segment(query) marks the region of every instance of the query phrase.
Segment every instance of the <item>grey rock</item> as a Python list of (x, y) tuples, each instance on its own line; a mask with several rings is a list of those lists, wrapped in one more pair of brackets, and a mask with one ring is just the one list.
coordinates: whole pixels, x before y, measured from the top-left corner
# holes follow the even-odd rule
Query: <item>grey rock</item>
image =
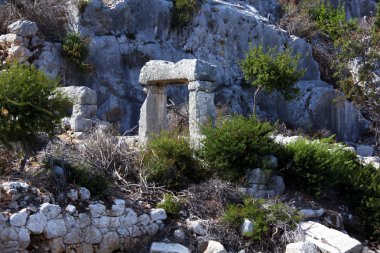
[(241, 226), (240, 231), (241, 229), (241, 234), (244, 236), (249, 236), (253, 233), (254, 227), (254, 223), (248, 219), (245, 218), (242, 225)]
[(333, 229), (330, 229), (316, 222), (308, 221), (300, 224), (300, 228), (303, 230), (306, 235), (305, 237), (306, 241), (312, 243), (317, 247), (324, 252), (331, 253), (339, 252), (344, 253), (361, 253), (363, 248), (362, 244), (358, 241), (343, 233)]
[(148, 224), (151, 220), (149, 215), (147, 214), (142, 214), (142, 215), (138, 217), (138, 223), (142, 225), (143, 226), (149, 225)]
[(25, 225), (27, 220), (28, 214), (27, 210), (25, 209), (24, 209), (19, 212), (11, 215), (10, 219), (10, 223), (13, 227), (14, 226), (20, 227)]
[(136, 224), (138, 222), (138, 218), (136, 213), (131, 209), (127, 208), (129, 209), (126, 209), (126, 215), (120, 217), (120, 224), (127, 227)]
[(318, 253), (319, 251), (316, 246), (311, 243), (307, 242), (298, 242), (294, 243), (291, 243), (286, 246), (286, 252), (284, 253)]
[(150, 212), (150, 216), (152, 221), (161, 220), (165, 220), (167, 219), (167, 215), (165, 210), (161, 208), (157, 209), (152, 209)]
[(30, 234), (28, 230), (24, 228), (21, 228), (18, 234), (18, 240), (19, 246), (21, 249), (25, 249), (29, 246), (30, 242)]
[(200, 252), (207, 253), (227, 253), (227, 252), (223, 245), (220, 243), (216, 241), (210, 240), (211, 241), (207, 241), (201, 242), (199, 246)]
[(53, 219), (57, 217), (61, 212), (61, 207), (58, 205), (47, 203), (43, 203), (40, 207), (40, 212), (48, 219)]
[(86, 243), (91, 244), (97, 244), (101, 242), (102, 238), (102, 236), (100, 230), (94, 226), (90, 226), (86, 228), (84, 234), (85, 234), (85, 238), (84, 239)]
[(184, 241), (186, 238), (186, 236), (183, 230), (181, 229), (177, 229), (173, 232), (173, 236), (176, 240), (180, 241)]
[(118, 234), (115, 232), (109, 232), (103, 236), (103, 239), (100, 244), (100, 253), (109, 253), (113, 252), (118, 249), (119, 249), (120, 245), (120, 242)]
[(197, 235), (203, 236), (207, 234), (207, 228), (202, 221), (198, 220), (190, 221), (191, 220), (186, 220), (186, 223), (188, 227), (191, 231)]
[(118, 199), (114, 200), (114, 203), (111, 208), (112, 212), (112, 216), (113, 215), (119, 216), (123, 214), (125, 209), (125, 201), (121, 199)]
[(89, 205), (89, 208), (91, 215), (93, 218), (100, 217), (105, 213), (106, 209), (106, 208), (103, 204), (99, 204), (99, 203), (97, 204), (93, 204)]
[(72, 114), (75, 115), (81, 115), (85, 118), (89, 119), (96, 116), (97, 110), (97, 105), (88, 105), (77, 104), (73, 105), (73, 110)]
[(148, 234), (148, 235), (152, 236), (156, 234), (158, 232), (159, 228), (159, 226), (157, 224), (153, 223), (145, 227), (145, 229)]
[(88, 189), (84, 187), (80, 187), (79, 192), (79, 196), (80, 200), (84, 201), (88, 201), (89, 200), (91, 195), (89, 190)]
[(74, 214), (76, 211), (76, 207), (70, 204), (65, 208), (65, 212), (66, 211), (71, 214)]
[(74, 201), (78, 200), (78, 191), (74, 189), (70, 189), (68, 193), (67, 194), (68, 198), (72, 201)]
[(189, 249), (184, 246), (180, 244), (174, 243), (169, 243), (155, 242), (151, 245), (150, 252), (151, 253), (189, 253), (191, 252), (190, 249)]
[(27, 37), (31, 37), (36, 35), (38, 31), (38, 28), (35, 22), (27, 21), (22, 21), (20, 20), (13, 23), (8, 26), (8, 32), (14, 34)]
[(299, 212), (301, 216), (305, 219), (311, 219), (318, 218), (324, 214), (325, 212), (323, 208), (317, 210), (307, 209), (301, 209)]
[(73, 245), (74, 244), (78, 244), (84, 241), (84, 236), (82, 232), (79, 228), (72, 228), (74, 229), (70, 229), (66, 235), (65, 235), (63, 239), (65, 244)]
[(62, 237), (58, 237), (51, 240), (49, 240), (49, 247), (52, 253), (60, 253), (65, 251), (65, 246), (63, 242), (63, 238)]
[(67, 96), (69, 100), (74, 104), (72, 105), (96, 105), (97, 103), (97, 96), (95, 91), (87, 87), (83, 86), (70, 86), (66, 87), (60, 87), (56, 89), (61, 92), (63, 95)]
[(270, 173), (264, 171), (258, 168), (257, 169), (251, 170), (249, 170), (247, 175), (248, 181), (248, 182), (250, 185), (259, 184), (267, 184), (269, 180), (270, 176)]
[(356, 150), (357, 154), (364, 157), (369, 157), (373, 155), (374, 149), (373, 147), (366, 145), (361, 145), (356, 148)]
[(91, 221), (89, 216), (85, 213), (80, 213), (78, 216), (78, 225), (81, 229), (82, 228), (86, 227), (91, 224)]
[(43, 230), (47, 223), (47, 219), (45, 215), (42, 213), (35, 213), (37, 214), (30, 215), (26, 225), (26, 228), (33, 234), (41, 234)]
[(52, 239), (63, 236), (67, 233), (65, 222), (63, 219), (50, 219), (52, 220), (48, 220), (47, 224), (43, 230), (43, 232), (46, 238), (48, 239)]
[(277, 157), (276, 157), (273, 155), (267, 155), (269, 156), (265, 156), (264, 155), (263, 160), (268, 169), (275, 169), (279, 167), (277, 166), (279, 166)]
[(99, 218), (93, 218), (92, 223), (95, 226), (99, 228), (116, 228), (119, 226), (120, 222), (119, 217), (112, 217), (106, 216), (102, 216)]

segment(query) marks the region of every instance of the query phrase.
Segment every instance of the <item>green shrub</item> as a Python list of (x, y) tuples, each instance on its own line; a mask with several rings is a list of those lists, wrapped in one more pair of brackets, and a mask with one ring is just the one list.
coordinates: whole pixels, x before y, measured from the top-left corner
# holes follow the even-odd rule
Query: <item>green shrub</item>
[(66, 36), (63, 42), (63, 44), (62, 51), (64, 56), (66, 57), (73, 63), (82, 70), (86, 68), (88, 66), (85, 62), (89, 54), (88, 42), (86, 39), (82, 39), (79, 33), (71, 33)]
[(146, 149), (143, 153), (143, 163), (145, 168), (145, 172), (148, 180), (167, 186), (167, 187), (177, 189), (185, 186), (190, 183), (199, 181), (203, 177), (203, 173), (196, 160), (193, 156), (193, 152), (187, 139), (183, 137), (179, 137), (177, 134), (163, 131), (160, 135), (153, 136), (153, 137), (149, 142)]
[(89, 169), (85, 166), (81, 164), (69, 164), (65, 166), (67, 174), (67, 181), (70, 183), (75, 184), (79, 186), (87, 188), (91, 193), (92, 196), (98, 197), (102, 197), (107, 195), (107, 190), (110, 184), (106, 176), (98, 172), (95, 172)]
[(55, 130), (60, 124), (60, 120), (64, 115), (64, 110), (68, 101), (56, 89), (59, 80), (49, 78), (41, 71), (32, 66), (27, 66), (19, 64), (13, 64), (8, 66), (0, 72), (0, 143), (8, 146), (13, 144), (20, 145), (25, 155), (25, 159), (21, 165), (22, 170), (27, 157), (33, 151), (33, 147), (37, 143), (39, 134), (44, 132), (52, 136)]
[(200, 156), (206, 163), (210, 170), (215, 171), (217, 175), (223, 179), (228, 180), (236, 181), (244, 177), (247, 169), (251, 169), (257, 167), (261, 167), (263, 163), (261, 158), (265, 155), (277, 153), (281, 148), (269, 138), (269, 134), (274, 130), (273, 126), (265, 122), (261, 122), (254, 117), (246, 118), (242, 116), (237, 116), (221, 122), (214, 128), (210, 126), (203, 129), (205, 137), (202, 148), (200, 151)]
[(322, 3), (317, 7), (310, 10), (310, 15), (313, 20), (317, 23), (319, 28), (323, 31), (334, 41), (340, 37), (345, 30), (354, 30), (357, 26), (357, 21), (354, 19), (347, 21), (346, 16), (346, 11), (344, 6), (339, 7), (335, 9), (329, 1), (327, 4)]
[(341, 145), (331, 142), (331, 138), (318, 141), (313, 141), (302, 139), (288, 145), (286, 148), (290, 156), (288, 168), (285, 172), (285, 181), (293, 185), (299, 190), (304, 190), (317, 197), (324, 197), (333, 192), (335, 192), (341, 200), (353, 209), (358, 216), (363, 220), (363, 224), (369, 235), (375, 234), (379, 235), (380, 229), (380, 215), (378, 211), (380, 207), (380, 170), (376, 170), (372, 165), (362, 165), (357, 158), (355, 153), (344, 149)]
[(181, 207), (177, 200), (170, 194), (164, 194), (164, 197), (162, 202), (158, 203), (157, 207), (159, 208), (163, 208), (165, 210), (167, 214), (172, 215), (177, 215), (181, 209)]
[(295, 228), (300, 218), (299, 214), (294, 210), (288, 206), (280, 202), (274, 203), (267, 202), (263, 199), (258, 199), (246, 198), (242, 204), (234, 204), (227, 207), (223, 220), (235, 228), (239, 229), (245, 218), (253, 222), (253, 229), (252, 233), (243, 235), (255, 240), (259, 240), (270, 237), (276, 230), (276, 233), (285, 226), (290, 226), (291, 228)]
[(298, 68), (298, 61), (301, 57), (300, 55), (292, 56), (292, 50), (289, 48), (279, 53), (277, 48), (268, 48), (265, 53), (262, 45), (258, 46), (253, 48), (247, 52), (245, 59), (241, 61), (240, 65), (244, 75), (245, 79), (251, 83), (251, 85), (257, 87), (254, 98), (253, 114), (256, 114), (256, 106), (257, 102), (256, 97), (260, 90), (263, 90), (267, 92), (271, 92), (274, 90), (278, 90), (285, 99), (291, 99), (298, 94), (299, 89), (293, 85), (305, 74), (305, 70), (299, 71)]
[(172, 26), (177, 28), (181, 28), (185, 26), (190, 23), (197, 14), (202, 4), (203, 0), (175, 0), (174, 3), (174, 9), (172, 19)]

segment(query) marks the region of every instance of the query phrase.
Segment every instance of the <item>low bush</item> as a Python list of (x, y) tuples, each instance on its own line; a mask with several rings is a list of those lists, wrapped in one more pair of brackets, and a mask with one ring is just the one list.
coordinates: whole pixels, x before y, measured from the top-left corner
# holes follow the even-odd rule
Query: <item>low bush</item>
[(159, 208), (163, 208), (166, 212), (167, 214), (172, 215), (177, 215), (181, 209), (181, 207), (178, 201), (170, 194), (164, 194), (164, 196), (163, 201), (157, 204), (158, 209)]
[(372, 165), (362, 165), (354, 153), (345, 149), (339, 144), (333, 143), (331, 138), (315, 141), (301, 139), (286, 146), (289, 156), (288, 170), (284, 170), (285, 176), (285, 181), (299, 190), (303, 190), (317, 197), (325, 197), (333, 192), (359, 216), (363, 222), (364, 227), (369, 236), (380, 236), (380, 215), (378, 211), (380, 207), (380, 170), (375, 169)]
[(85, 62), (89, 54), (88, 41), (85, 39), (81, 38), (80, 34), (76, 33), (71, 33), (66, 36), (63, 42), (62, 51), (63, 55), (66, 57), (73, 63), (82, 70), (86, 69), (87, 65)]
[(219, 177), (226, 180), (237, 181), (245, 176), (246, 170), (263, 166), (262, 156), (280, 153), (281, 147), (273, 142), (269, 136), (275, 128), (267, 122), (261, 122), (254, 117), (246, 118), (242, 116), (237, 116), (230, 119), (224, 120), (218, 123), (218, 126), (214, 128), (210, 126), (203, 129), (205, 137), (202, 148), (199, 155), (206, 163), (209, 170), (216, 173)]
[(228, 206), (223, 219), (229, 224), (239, 230), (245, 218), (253, 222), (253, 232), (243, 235), (254, 240), (260, 240), (272, 237), (275, 233), (284, 233), (294, 229), (300, 220), (300, 217), (296, 210), (295, 210), (283, 203), (279, 202), (271, 202), (259, 199), (246, 198), (242, 204), (236, 204)]
[(102, 197), (107, 195), (107, 190), (109, 187), (110, 183), (106, 176), (100, 173), (101, 172), (94, 171), (90, 169), (83, 164), (78, 163), (76, 164), (68, 164), (65, 166), (67, 177), (67, 181), (70, 183), (75, 184), (82, 187), (86, 187), (90, 191), (92, 196), (98, 197)]
[(174, 7), (172, 19), (172, 26), (175, 28), (181, 28), (189, 24), (197, 14), (202, 4), (203, 0), (175, 0), (174, 3)]
[(159, 135), (153, 136), (147, 145), (146, 150), (142, 153), (144, 169), (144, 173), (149, 181), (152, 181), (166, 186), (172, 189), (177, 189), (185, 186), (190, 183), (199, 181), (204, 177), (204, 173), (196, 160), (193, 156), (193, 152), (188, 141), (185, 137), (180, 137), (174, 132), (164, 132)]

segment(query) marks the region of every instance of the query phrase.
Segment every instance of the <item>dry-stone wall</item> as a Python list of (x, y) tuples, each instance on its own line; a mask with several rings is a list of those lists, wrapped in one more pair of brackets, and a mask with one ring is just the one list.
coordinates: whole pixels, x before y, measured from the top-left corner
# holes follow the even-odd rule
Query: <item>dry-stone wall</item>
[[(154, 235), (164, 226), (163, 221), (168, 217), (163, 209), (151, 209), (139, 214), (130, 208), (126, 208), (126, 201), (122, 199), (116, 199), (108, 210), (102, 202), (90, 202), (90, 193), (86, 188), (72, 189), (67, 194), (72, 203), (63, 208), (57, 204), (49, 203), (54, 201), (51, 197), (40, 198), (39, 201), (46, 202), (38, 206), (27, 202), (34, 199), (32, 192), (38, 191), (26, 183), (14, 182), (0, 184), (1, 189), (0, 202), (4, 205), (5, 201), (9, 207), (6, 211), (0, 213), (0, 252), (4, 253), (11, 252), (50, 252), (54, 253), (63, 252), (84, 252), (88, 253), (95, 252), (112, 252), (127, 247), (131, 238)], [(80, 207), (82, 211), (77, 210), (76, 206)], [(19, 203), (10, 205), (13, 201)]]

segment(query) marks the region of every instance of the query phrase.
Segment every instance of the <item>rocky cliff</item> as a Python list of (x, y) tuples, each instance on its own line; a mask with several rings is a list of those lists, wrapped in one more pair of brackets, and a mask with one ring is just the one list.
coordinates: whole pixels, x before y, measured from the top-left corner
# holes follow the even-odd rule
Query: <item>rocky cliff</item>
[[(252, 95), (242, 88), (243, 77), (239, 67), (239, 62), (251, 45), (264, 44), (282, 50), (287, 47), (293, 48), (294, 53), (301, 55), (300, 68), (306, 69), (306, 73), (298, 85), (302, 91), (301, 96), (293, 101), (284, 101), (278, 94), (262, 95), (259, 102), (260, 113), (264, 118), (279, 119), (292, 126), (315, 130), (326, 128), (337, 134), (340, 139), (350, 141), (355, 140), (366, 130), (366, 122), (361, 120), (360, 113), (336, 91), (329, 84), (321, 82), (318, 64), (313, 58), (311, 46), (302, 39), (290, 35), (273, 24), (278, 15), (278, 5), (276, 0), (266, 1), (209, 0), (204, 2), (199, 12), (194, 18), (191, 24), (183, 28), (175, 28), (172, 23), (173, 1), (161, 0), (91, 0), (83, 13), (79, 13), (74, 5), (69, 6), (70, 17), (69, 28), (89, 38), (90, 44), (90, 54), (88, 61), (92, 68), (91, 73), (83, 73), (77, 70), (62, 58), (60, 52), (60, 44), (44, 43), (33, 63), (54, 76), (61, 75), (66, 85), (85, 85), (97, 91), (98, 99), (98, 117), (111, 122), (120, 122), (122, 131), (137, 126), (140, 108), (145, 98), (142, 87), (137, 80), (143, 65), (149, 60), (165, 60), (176, 62), (182, 59), (201, 59), (218, 66), (217, 82), (218, 86), (214, 102), (221, 107), (226, 106), (234, 113), (250, 114), (253, 102)], [(169, 90), (168, 97), (178, 103), (189, 100), (186, 87), (174, 88)], [(333, 103), (339, 97), (339, 103)]]

